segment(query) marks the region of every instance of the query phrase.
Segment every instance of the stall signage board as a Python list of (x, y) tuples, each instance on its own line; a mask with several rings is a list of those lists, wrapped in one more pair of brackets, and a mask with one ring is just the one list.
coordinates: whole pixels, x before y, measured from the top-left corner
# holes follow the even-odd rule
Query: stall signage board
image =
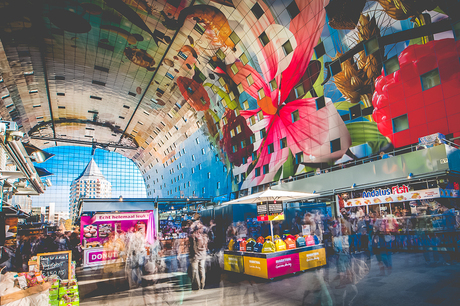
[(325, 265), (326, 263), (326, 256), (324, 247), (319, 249), (302, 252), (299, 253), (300, 269), (301, 271)]
[(257, 213), (258, 215), (257, 220), (260, 221), (271, 221), (284, 220), (284, 215), (283, 206), (282, 202), (276, 202), (270, 201), (272, 202), (267, 202), (257, 203)]
[(109, 262), (107, 261), (115, 260), (119, 258), (119, 255), (117, 251), (110, 251), (104, 250), (100, 248), (96, 248), (92, 250), (87, 248), (84, 252), (84, 266), (96, 266), (106, 264)]
[(43, 253), (37, 254), (37, 259), (39, 267), (43, 275), (46, 276), (56, 275), (62, 280), (71, 279), (71, 262), (72, 258), (71, 251), (61, 251), (59, 252)]
[[(431, 188), (433, 189), (428, 189), (396, 194), (392, 194), (372, 197), (350, 199), (344, 202), (344, 207), (354, 207), (381, 204), (396, 202), (408, 201), (417, 200), (423, 200), (441, 197), (441, 188)], [(339, 199), (337, 196), (337, 203), (339, 203)]]
[(224, 270), (233, 272), (242, 273), (244, 272), (244, 267), (243, 256), (237, 255), (228, 254), (224, 254)]
[(93, 218), (92, 222), (109, 221), (113, 221), (134, 220), (148, 220), (149, 218), (149, 212), (144, 212), (146, 213), (135, 213), (115, 214), (96, 214)]
[(268, 278), (267, 265), (267, 259), (263, 258), (244, 256), (244, 274), (250, 275), (267, 279)]
[(298, 253), (293, 253), (295, 254), (286, 255), (267, 259), (267, 264), (268, 278), (272, 278), (300, 271), (299, 257)]

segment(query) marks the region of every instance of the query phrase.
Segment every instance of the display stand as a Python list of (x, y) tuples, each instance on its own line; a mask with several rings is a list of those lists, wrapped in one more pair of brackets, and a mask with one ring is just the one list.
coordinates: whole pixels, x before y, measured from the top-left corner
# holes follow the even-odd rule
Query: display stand
[(317, 267), (322, 266), (326, 264), (326, 255), (324, 245), (307, 246), (284, 251), (269, 253), (245, 252), (224, 250), (224, 270), (238, 273), (242, 273), (262, 278), (269, 279), (306, 270)]
[(7, 304), (21, 299), (44, 291), (49, 290), (51, 287), (51, 283), (45, 283), (41, 285), (36, 285), (36, 286), (15, 292), (10, 294), (4, 295), (0, 297), (0, 305), (5, 305)]

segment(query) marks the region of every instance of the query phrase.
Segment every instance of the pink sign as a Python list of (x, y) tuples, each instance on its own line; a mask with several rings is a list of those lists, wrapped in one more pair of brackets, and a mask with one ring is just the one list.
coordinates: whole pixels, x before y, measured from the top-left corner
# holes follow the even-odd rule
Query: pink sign
[(85, 249), (84, 260), (84, 264), (85, 266), (96, 265), (106, 264), (106, 261), (115, 260), (119, 258), (118, 253), (115, 251), (105, 251), (101, 249), (97, 249), (93, 250), (87, 249), (86, 251)]
[(292, 273), (300, 271), (299, 253), (292, 254), (273, 258), (267, 259), (267, 264), (268, 278), (272, 278)]

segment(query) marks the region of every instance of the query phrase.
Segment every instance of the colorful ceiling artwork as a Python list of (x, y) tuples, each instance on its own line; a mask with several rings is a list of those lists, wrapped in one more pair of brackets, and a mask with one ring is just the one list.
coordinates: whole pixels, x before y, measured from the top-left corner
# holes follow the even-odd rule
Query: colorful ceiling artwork
[(118, 152), (134, 161), (144, 175), (149, 197), (220, 196), (315, 170), (319, 167), (363, 157), (359, 146), (367, 146), (366, 154), (377, 154), (381, 151), (416, 143), (418, 138), (436, 132), (455, 135), (460, 134), (460, 108), (456, 107), (460, 92), (460, 4), (454, 0), (433, 1), (351, 0), (157, 0), (0, 0), (0, 83), (1, 97), (0, 114), (3, 120), (16, 121), (30, 143), (41, 148), (73, 144), (94, 146)]

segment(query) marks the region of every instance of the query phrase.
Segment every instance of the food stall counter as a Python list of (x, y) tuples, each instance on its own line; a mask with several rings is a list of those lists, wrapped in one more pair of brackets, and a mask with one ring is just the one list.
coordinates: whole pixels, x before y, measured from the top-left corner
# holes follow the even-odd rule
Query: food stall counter
[(324, 246), (320, 244), (321, 245), (307, 246), (294, 249), (270, 253), (266, 253), (239, 251), (224, 250), (224, 270), (233, 272), (242, 273), (267, 279), (272, 279), (280, 276), (298, 272), (325, 265), (326, 263), (326, 255)]

